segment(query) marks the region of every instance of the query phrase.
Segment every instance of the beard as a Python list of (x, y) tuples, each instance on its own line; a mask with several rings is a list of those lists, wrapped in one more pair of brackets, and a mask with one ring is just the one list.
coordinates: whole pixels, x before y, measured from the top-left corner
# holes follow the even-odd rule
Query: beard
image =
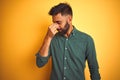
[(68, 23), (67, 21), (63, 29), (58, 29), (58, 32), (63, 35), (64, 35), (68, 32), (70, 25)]

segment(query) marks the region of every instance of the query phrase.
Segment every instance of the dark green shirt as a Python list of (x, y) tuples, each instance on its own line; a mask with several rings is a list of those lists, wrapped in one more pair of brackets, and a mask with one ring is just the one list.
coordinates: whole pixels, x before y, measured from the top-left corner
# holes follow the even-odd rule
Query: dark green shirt
[(84, 72), (85, 66), (85, 64), (86, 60), (87, 60), (91, 76), (91, 80), (100, 80), (100, 75), (98, 69), (98, 63), (96, 57), (96, 53), (94, 43), (92, 38), (88, 35), (84, 33), (79, 31), (78, 31), (75, 27), (68, 38), (58, 33), (54, 36), (51, 42), (49, 50), (49, 54), (48, 57), (43, 57), (38, 54), (40, 53), (37, 53), (36, 58), (36, 63), (38, 67), (42, 67), (43, 66), (47, 63), (50, 56), (52, 56), (52, 66), (51, 79), (49, 80), (85, 80)]

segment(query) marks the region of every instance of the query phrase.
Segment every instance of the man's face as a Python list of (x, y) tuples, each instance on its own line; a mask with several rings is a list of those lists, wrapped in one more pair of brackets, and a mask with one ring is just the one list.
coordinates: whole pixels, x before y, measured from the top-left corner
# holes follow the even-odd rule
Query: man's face
[(68, 20), (68, 16), (64, 15), (66, 16), (62, 16), (61, 13), (56, 14), (58, 15), (52, 16), (53, 22), (53, 23), (57, 23), (59, 26), (59, 28), (57, 29), (59, 33), (64, 35), (65, 34), (66, 34), (69, 29), (70, 25)]

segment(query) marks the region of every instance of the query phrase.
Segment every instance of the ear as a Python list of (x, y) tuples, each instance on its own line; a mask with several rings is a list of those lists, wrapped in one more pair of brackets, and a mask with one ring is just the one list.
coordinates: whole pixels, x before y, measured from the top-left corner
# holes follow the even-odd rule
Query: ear
[(72, 16), (70, 15), (68, 15), (68, 21), (67, 19), (68, 23), (70, 23), (72, 22)]

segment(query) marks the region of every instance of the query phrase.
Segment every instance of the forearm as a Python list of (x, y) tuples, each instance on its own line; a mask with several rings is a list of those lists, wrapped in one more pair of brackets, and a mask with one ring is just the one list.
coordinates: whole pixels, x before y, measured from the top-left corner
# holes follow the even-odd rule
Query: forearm
[(46, 35), (46, 36), (42, 45), (40, 49), (40, 50), (39, 54), (43, 57), (47, 57), (48, 56), (49, 48), (52, 38), (50, 38), (50, 37)]
[(51, 24), (53, 25), (49, 26), (48, 31), (46, 35), (43, 43), (40, 50), (40, 54), (43, 58), (44, 57), (48, 56), (49, 47), (52, 39), (57, 32), (58, 25), (56, 24)]
[(56, 24), (51, 24), (53, 25), (49, 26), (48, 31), (45, 37), (42, 45), (39, 51), (36, 55), (36, 63), (38, 67), (40, 67), (44, 66), (47, 62), (50, 56), (50, 49), (49, 51), (50, 47), (51, 41), (54, 36), (57, 32), (56, 30), (57, 30), (58, 25)]
[(36, 56), (36, 63), (38, 67), (41, 67), (45, 65), (48, 61), (50, 53), (49, 55), (49, 49), (51, 41), (51, 37), (50, 39), (46, 34), (46, 36), (42, 45), (40, 49), (40, 50)]

